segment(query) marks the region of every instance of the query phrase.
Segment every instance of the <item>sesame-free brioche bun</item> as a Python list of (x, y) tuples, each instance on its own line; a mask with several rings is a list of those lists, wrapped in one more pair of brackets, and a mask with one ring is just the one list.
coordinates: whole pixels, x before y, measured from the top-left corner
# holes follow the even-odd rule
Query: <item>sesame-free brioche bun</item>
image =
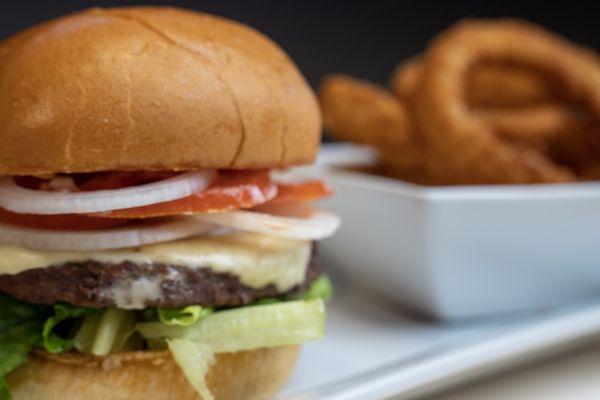
[(313, 93), (289, 57), (271, 40), (249, 27), (220, 17), (180, 9), (161, 7), (92, 9), (43, 23), (15, 35), (0, 44), (0, 175), (35, 175), (113, 170), (191, 170), (203, 168), (222, 168), (245, 169), (282, 167), (312, 162), (318, 149), (321, 124), (318, 106)]
[[(8, 376), (7, 381), (14, 400), (179, 400), (201, 400), (200, 396), (195, 392), (171, 357), (168, 351), (146, 351), (144, 352), (120, 353), (101, 358), (75, 353), (56, 355), (40, 352), (34, 352), (27, 363)], [(216, 400), (260, 400), (270, 398), (280, 389), (289, 377), (295, 365), (298, 353), (298, 346), (289, 346), (234, 353), (217, 354), (215, 363), (207, 374), (207, 383)]]

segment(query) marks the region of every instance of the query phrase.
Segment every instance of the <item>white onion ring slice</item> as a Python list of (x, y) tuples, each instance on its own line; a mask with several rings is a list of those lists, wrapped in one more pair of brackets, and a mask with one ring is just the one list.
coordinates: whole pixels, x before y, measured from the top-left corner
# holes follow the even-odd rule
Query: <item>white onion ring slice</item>
[(306, 204), (280, 204), (282, 205), (261, 206), (252, 211), (235, 211), (218, 213), (196, 214), (195, 218), (204, 222), (245, 231), (255, 232), (275, 236), (293, 239), (318, 240), (326, 238), (334, 234), (341, 224), (340, 219), (333, 214)]
[(212, 170), (199, 171), (184, 173), (171, 178), (148, 184), (113, 190), (104, 190), (70, 193), (35, 190), (22, 187), (15, 183), (13, 178), (9, 177), (0, 178), (0, 206), (12, 212), (45, 215), (90, 213), (103, 212), (148, 205), (179, 199), (202, 191), (209, 186), (216, 176), (216, 172)]
[(0, 245), (11, 245), (40, 250), (75, 251), (88, 251), (116, 249), (170, 241), (203, 234), (210, 234), (216, 228), (212, 225), (198, 221), (188, 217), (180, 217), (164, 220), (144, 221), (118, 228), (104, 230), (84, 231), (65, 231), (43, 230), (5, 224), (0, 224)]

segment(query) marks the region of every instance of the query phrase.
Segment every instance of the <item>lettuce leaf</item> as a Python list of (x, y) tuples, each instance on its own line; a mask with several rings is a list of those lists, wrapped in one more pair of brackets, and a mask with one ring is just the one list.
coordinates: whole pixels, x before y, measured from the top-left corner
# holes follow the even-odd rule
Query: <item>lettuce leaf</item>
[(0, 380), (0, 400), (10, 400), (11, 398), (11, 396), (5, 381), (4, 380)]
[(0, 400), (7, 400), (11, 399), (8, 389), (6, 385), (5, 378), (8, 374), (23, 364), (27, 361), (27, 356), (33, 346), (40, 342), (41, 337), (40, 332), (41, 328), (41, 324), (37, 323), (26, 323), (21, 325), (17, 325), (3, 331), (0, 335)]
[(33, 305), (9, 297), (1, 293), (0, 294), (0, 334), (12, 326), (20, 324), (27, 321), (44, 319), (48, 314), (47, 307)]
[(32, 305), (12, 299), (0, 293), (0, 400), (10, 400), (11, 397), (6, 384), (5, 379), (8, 374), (26, 362), (28, 353), (35, 346), (41, 344), (42, 340), (42, 335), (43, 321), (48, 315), (48, 311), (46, 307)]

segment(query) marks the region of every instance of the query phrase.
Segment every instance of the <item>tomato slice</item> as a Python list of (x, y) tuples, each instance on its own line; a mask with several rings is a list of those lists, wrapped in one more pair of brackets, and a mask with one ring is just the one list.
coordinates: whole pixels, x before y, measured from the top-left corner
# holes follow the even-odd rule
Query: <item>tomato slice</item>
[(273, 199), (277, 194), (277, 185), (270, 180), (268, 171), (220, 171), (218, 176), (211, 186), (202, 192), (194, 195), (171, 201), (144, 206), (120, 210), (116, 210), (104, 213), (92, 214), (108, 218), (146, 218), (206, 212), (213, 212), (226, 211), (243, 208), (250, 208)]
[(277, 204), (314, 201), (320, 199), (330, 197), (333, 192), (331, 188), (322, 181), (314, 180), (312, 181), (308, 181), (296, 183), (277, 183), (278, 191), (278, 195), (267, 204)]
[(167, 171), (109, 171), (87, 174), (77, 174), (74, 179), (77, 184), (78, 188), (82, 191), (111, 190), (151, 183), (170, 178), (179, 174), (179, 172)]
[(208, 212), (220, 212), (241, 209), (249, 209), (267, 203), (283, 203), (311, 201), (330, 196), (332, 192), (328, 185), (320, 181), (311, 181), (299, 183), (288, 183), (276, 184), (270, 180), (268, 171), (220, 171), (218, 177), (209, 188), (200, 193), (180, 199), (144, 206), (95, 214), (91, 215), (116, 219), (125, 218), (130, 219), (147, 218)]
[(34, 228), (63, 231), (66, 230), (76, 231), (97, 230), (115, 228), (126, 224), (130, 221), (126, 219), (117, 220), (106, 218), (99, 218), (83, 215), (72, 214), (54, 215), (46, 215), (24, 214), (14, 213), (0, 208), (0, 222), (12, 225)]
[(173, 171), (105, 171), (107, 172), (79, 173), (68, 175), (59, 175), (47, 179), (30, 176), (14, 177), (16, 183), (27, 188), (37, 190), (47, 190), (53, 179), (60, 177), (67, 177), (72, 179), (77, 191), (85, 191), (112, 190), (151, 183), (170, 178), (180, 173)]

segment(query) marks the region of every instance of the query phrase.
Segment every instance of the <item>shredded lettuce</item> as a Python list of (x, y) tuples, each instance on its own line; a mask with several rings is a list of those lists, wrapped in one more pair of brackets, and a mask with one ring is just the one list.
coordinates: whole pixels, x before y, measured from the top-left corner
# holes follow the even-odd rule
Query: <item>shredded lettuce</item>
[(309, 300), (320, 299), (326, 302), (330, 301), (334, 295), (334, 291), (333, 286), (329, 277), (325, 275), (322, 275), (313, 282), (307, 291), (288, 296), (282, 299), (278, 298), (263, 298), (256, 301), (251, 305), (264, 305), (278, 303), (293, 300)]
[(334, 292), (333, 286), (329, 277), (325, 275), (322, 275), (314, 281), (310, 287), (307, 291), (293, 297), (295, 299), (307, 300), (320, 299), (324, 300), (326, 302), (332, 299)]
[(59, 329), (61, 324), (74, 320), (79, 320), (87, 315), (98, 314), (99, 310), (87, 308), (75, 307), (64, 304), (58, 304), (54, 306), (54, 315), (49, 318), (45, 321), (42, 333), (44, 348), (51, 353), (60, 353), (68, 351), (74, 347), (74, 341), (72, 338), (72, 328), (68, 324), (65, 331), (62, 335)]
[(177, 309), (172, 309), (158, 308), (158, 319), (164, 324), (171, 326), (189, 326), (194, 324), (203, 318), (211, 314), (215, 310), (212, 308), (197, 306), (189, 306)]
[(133, 333), (133, 328), (136, 322), (136, 317), (135, 312), (110, 307), (103, 310), (99, 318), (90, 317), (84, 322), (75, 339), (79, 350), (86, 353), (90, 353), (99, 356), (105, 356), (111, 353), (120, 351)]
[(197, 323), (189, 327), (169, 326), (159, 322), (141, 323), (137, 325), (137, 330), (145, 339), (182, 339), (191, 340), (207, 344), (216, 352), (233, 352), (268, 347), (290, 345), (321, 338), (324, 333), (325, 310), (323, 301), (319, 299), (305, 301), (301, 300), (262, 305), (256, 305), (219, 311), (202, 319)]
[(325, 312), (323, 299), (318, 298), (310, 300), (301, 300), (250, 306), (216, 312), (199, 320), (196, 324), (186, 327), (169, 325), (159, 322), (150, 322), (138, 324), (137, 330), (147, 339), (154, 340), (162, 338), (167, 340), (168, 346), (175, 360), (190, 383), (203, 399), (212, 400), (213, 398), (206, 383), (206, 375), (217, 353), (242, 351), (268, 347), (273, 347), (298, 344), (322, 338), (324, 334), (325, 322)]
[(278, 303), (282, 301), (282, 300), (274, 298), (262, 298), (253, 303), (252, 305), (264, 305)]
[(321, 277), (304, 293), (286, 298), (269, 298), (263, 299), (250, 306), (221, 310), (198, 306), (190, 306), (177, 309), (150, 308), (140, 311), (119, 310), (113, 307), (101, 309), (76, 307), (64, 304), (49, 306), (39, 306), (16, 300), (0, 293), (0, 400), (11, 400), (5, 377), (26, 362), (28, 353), (35, 347), (40, 347), (51, 353), (61, 353), (75, 348), (81, 352), (102, 355), (129, 349), (150, 348), (169, 348), (191, 384), (206, 399), (211, 398), (204, 378), (216, 353), (249, 350), (258, 348), (297, 344), (322, 337), (324, 330), (324, 311), (323, 300), (330, 299), (332, 292), (331, 284), (326, 277)]
[(102, 313), (91, 313), (93, 314), (86, 315), (74, 339), (74, 347), (79, 351), (83, 353), (90, 353), (94, 345), (97, 335), (98, 330), (102, 317)]
[(187, 340), (176, 339), (168, 341), (168, 346), (174, 359), (188, 380), (203, 400), (213, 400), (214, 398), (207, 385), (206, 380), (206, 375), (214, 362), (215, 358), (213, 349), (208, 345), (198, 342)]

